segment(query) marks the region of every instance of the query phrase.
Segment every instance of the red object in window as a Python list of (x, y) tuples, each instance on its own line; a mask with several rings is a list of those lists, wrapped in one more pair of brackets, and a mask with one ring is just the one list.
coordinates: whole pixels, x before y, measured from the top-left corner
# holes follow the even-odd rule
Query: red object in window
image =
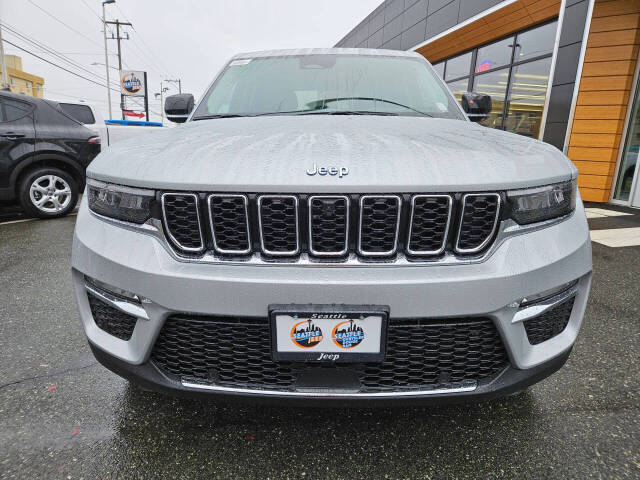
[(490, 70), (492, 66), (492, 62), (488, 60), (487, 60), (478, 65), (476, 69), (476, 73), (480, 73), (485, 72)]
[(129, 110), (122, 110), (123, 115), (128, 116), (140, 118), (142, 118), (146, 115), (144, 113), (140, 112), (136, 112)]

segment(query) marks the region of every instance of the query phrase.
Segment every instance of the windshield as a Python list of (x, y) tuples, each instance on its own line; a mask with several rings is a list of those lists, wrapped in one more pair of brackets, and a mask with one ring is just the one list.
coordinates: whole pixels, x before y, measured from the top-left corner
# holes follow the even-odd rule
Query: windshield
[(365, 114), (419, 116), (459, 119), (465, 119), (454, 99), (422, 59), (408, 57), (347, 55), (302, 55), (298, 56), (270, 57), (236, 60), (231, 61), (206, 94), (193, 116), (193, 120), (234, 116), (243, 116), (289, 114)]

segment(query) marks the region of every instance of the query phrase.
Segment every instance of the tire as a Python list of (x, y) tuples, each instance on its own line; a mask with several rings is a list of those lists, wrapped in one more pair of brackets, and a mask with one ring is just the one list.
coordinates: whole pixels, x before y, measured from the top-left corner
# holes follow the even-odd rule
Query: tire
[(73, 177), (61, 169), (52, 167), (40, 167), (29, 172), (22, 179), (19, 186), (19, 201), (23, 209), (28, 215), (45, 219), (62, 217), (70, 213), (74, 208), (78, 200), (79, 188)]

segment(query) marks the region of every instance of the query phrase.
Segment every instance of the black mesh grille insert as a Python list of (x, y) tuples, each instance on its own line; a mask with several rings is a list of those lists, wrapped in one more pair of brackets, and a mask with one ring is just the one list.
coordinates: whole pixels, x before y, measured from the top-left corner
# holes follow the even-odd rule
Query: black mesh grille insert
[(496, 194), (474, 195), (467, 195), (463, 207), (462, 218), (457, 245), (457, 250), (463, 253), (467, 250), (480, 250), (483, 245), (493, 234), (497, 215), (499, 215), (499, 196)]
[(361, 199), (360, 253), (364, 255), (390, 255), (395, 252), (398, 232), (398, 221), (400, 213), (400, 198), (395, 196), (366, 196)]
[(246, 197), (239, 195), (213, 195), (209, 197), (209, 205), (212, 225), (212, 229), (216, 250), (221, 253), (248, 253), (250, 250), (250, 243), (248, 227), (247, 210), (247, 201)]
[(541, 315), (535, 318), (523, 322), (530, 344), (535, 345), (539, 344), (554, 337), (564, 331), (569, 321), (575, 300), (574, 296)]
[(102, 301), (90, 293), (88, 293), (88, 298), (92, 315), (95, 323), (102, 330), (122, 340), (128, 341), (131, 337), (137, 320), (136, 317), (126, 314)]
[[(186, 193), (167, 193), (162, 196), (164, 230), (169, 242), (179, 253), (200, 255), (207, 249), (215, 250), (219, 255), (250, 256), (254, 252), (268, 261), (275, 261), (264, 257), (287, 257), (288, 261), (296, 261), (298, 254), (308, 254), (317, 261), (331, 257), (337, 262), (344, 261), (355, 254), (364, 262), (388, 261), (396, 255), (404, 253), (411, 261), (419, 261), (442, 254), (446, 250), (460, 256), (481, 254), (491, 245), (501, 213), (500, 193), (466, 194), (348, 194), (319, 194), (315, 195), (297, 194), (223, 193), (204, 194)], [(205, 205), (198, 205), (201, 197)]]
[(415, 196), (413, 200), (413, 213), (411, 221), (411, 233), (408, 248), (409, 253), (418, 255), (423, 254), (436, 254), (441, 252), (444, 248), (446, 240), (446, 236), (452, 202), (451, 196)]
[(203, 240), (201, 235), (199, 217), (197, 198), (195, 194), (163, 194), (162, 201), (166, 227), (172, 240), (180, 250), (189, 251), (200, 251), (203, 247)]
[(348, 219), (348, 199), (345, 197), (311, 197), (309, 206), (311, 228), (310, 235), (310, 242), (313, 254), (329, 254), (339, 255), (347, 253)]
[[(359, 377), (362, 392), (400, 391), (432, 388), (436, 386), (469, 380), (482, 380), (497, 374), (508, 365), (507, 355), (493, 322), (487, 319), (462, 319), (443, 322), (412, 320), (390, 323), (386, 359), (383, 363), (350, 364), (337, 367), (329, 366), (324, 368), (338, 368), (352, 370)], [(291, 391), (295, 389), (295, 385), (299, 374), (310, 368), (319, 368), (304, 363), (274, 362), (271, 356), (270, 328), (266, 319), (241, 319), (174, 315), (168, 319), (162, 329), (152, 352), (152, 361), (164, 372), (186, 379), (229, 387)]]
[(259, 200), (259, 210), (262, 234), (263, 249), (265, 253), (277, 255), (292, 255), (297, 253), (298, 249), (297, 218), (297, 198), (293, 196), (262, 196)]

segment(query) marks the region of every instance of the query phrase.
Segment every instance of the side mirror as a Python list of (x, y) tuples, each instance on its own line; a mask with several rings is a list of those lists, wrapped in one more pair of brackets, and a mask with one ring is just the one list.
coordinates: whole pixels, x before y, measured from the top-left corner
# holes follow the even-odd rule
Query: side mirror
[(468, 92), (462, 95), (461, 105), (471, 121), (477, 122), (487, 118), (492, 109), (492, 101), (490, 95)]
[(187, 119), (193, 110), (195, 102), (193, 94), (177, 94), (166, 97), (164, 108), (167, 119), (176, 123), (184, 123)]

